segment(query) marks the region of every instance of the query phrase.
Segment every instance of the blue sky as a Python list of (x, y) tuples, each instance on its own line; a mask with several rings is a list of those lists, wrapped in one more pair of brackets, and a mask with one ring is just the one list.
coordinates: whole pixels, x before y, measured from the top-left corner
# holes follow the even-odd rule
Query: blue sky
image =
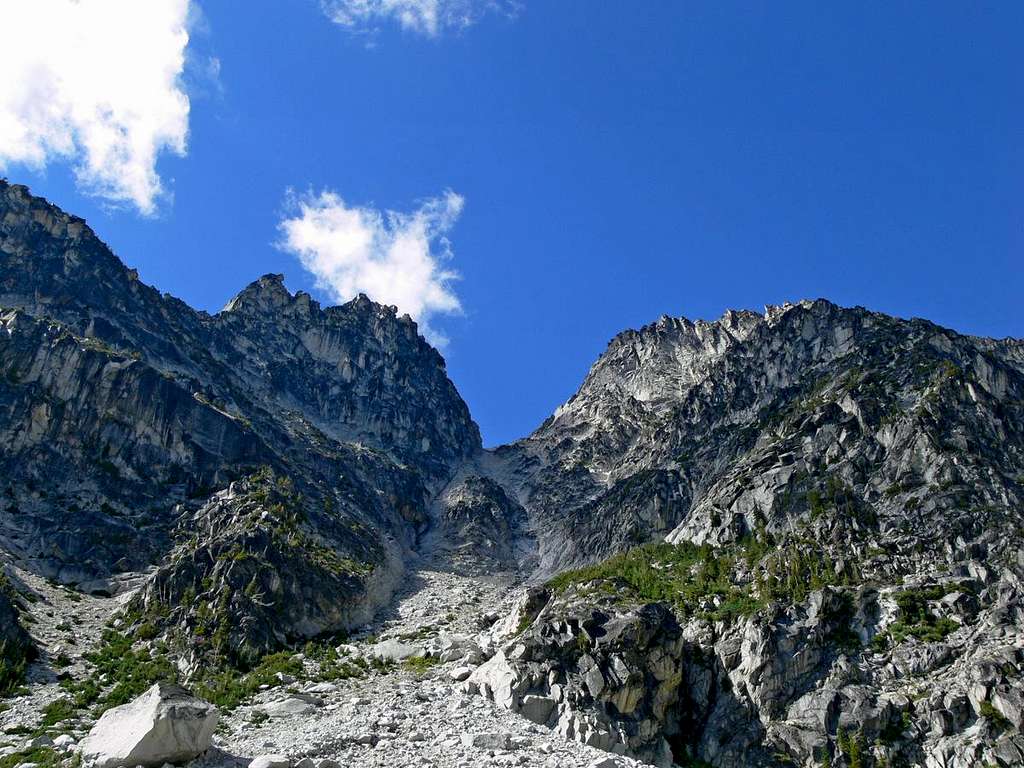
[[(531, 2), (489, 10), (468, 0), (406, 0), (406, 9), (437, 2), (460, 18), (435, 28), (391, 14), (342, 18), (346, 2), (253, 0), (241, 14), (237, 4), (207, 0), (192, 8), (182, 89), (189, 95), (187, 146), (158, 150), (154, 169), (164, 190), (149, 209), (81, 172), (79, 148), (28, 162), (8, 151), (3, 173), (84, 218), (145, 281), (213, 312), (245, 284), (265, 272), (284, 272), (287, 284), (332, 303), (346, 285), (383, 284), (410, 271), (399, 246), (408, 234), (435, 293), (406, 292), (444, 346), (450, 372), (491, 446), (526, 434), (572, 393), (613, 334), (668, 314), (713, 319), (726, 310), (812, 297), (929, 319), (962, 331), (991, 336), (1024, 336), (1024, 46), (1024, 4), (903, 3)], [(338, 225), (374, 236), (364, 248), (387, 254), (386, 269), (318, 280), (302, 265), (330, 261)], [(289, 233), (280, 224), (327, 211), (333, 229)], [(114, 41), (133, 33), (104, 25)]]

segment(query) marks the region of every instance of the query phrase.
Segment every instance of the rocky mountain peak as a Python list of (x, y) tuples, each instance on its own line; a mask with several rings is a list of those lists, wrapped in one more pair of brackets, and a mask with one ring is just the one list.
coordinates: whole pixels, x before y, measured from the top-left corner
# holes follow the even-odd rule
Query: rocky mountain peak
[(294, 303), (302, 294), (294, 296), (284, 287), (284, 274), (266, 274), (251, 283), (228, 302), (222, 312), (278, 312)]

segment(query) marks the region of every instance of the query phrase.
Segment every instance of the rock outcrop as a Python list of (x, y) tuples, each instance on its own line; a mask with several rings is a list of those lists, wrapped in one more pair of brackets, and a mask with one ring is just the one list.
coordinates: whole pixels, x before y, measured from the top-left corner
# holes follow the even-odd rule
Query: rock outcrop
[(496, 567), (513, 568), (530, 559), (534, 545), (526, 531), (527, 517), (524, 508), (492, 479), (476, 474), (468, 474), (453, 481), (440, 496), (436, 535), (439, 546), (469, 553), (492, 561)]
[(563, 736), (605, 750), (638, 757), (659, 766), (672, 766), (673, 756), (669, 741), (677, 736), (682, 717), (684, 661), (688, 653), (679, 625), (670, 610), (660, 603), (624, 605), (607, 596), (596, 600), (589, 594), (574, 591), (549, 600), (529, 626), (474, 672), (470, 679), (485, 696), (539, 724), (551, 727)]
[(665, 603), (638, 601), (628, 582), (601, 579), (542, 594), (547, 603), (469, 678), (482, 695), (574, 740), (663, 766), (697, 761), (714, 766), (831, 765), (1017, 765), (1024, 745), (1019, 716), (1024, 637), (1019, 622), (994, 629), (990, 623), (963, 627), (940, 641), (905, 640), (884, 653), (861, 638), (882, 638), (894, 622), (880, 618), (893, 597), (869, 588), (823, 588), (796, 605), (772, 604), (736, 622), (715, 621), (702, 617), (683, 618)]
[(815, 538), (835, 542), (868, 539), (912, 549), (912, 541), (925, 532), (930, 549), (941, 551), (959, 536), (964, 543), (983, 534), (1021, 529), (1024, 465), (1024, 342), (967, 338), (923, 320), (905, 321), (860, 309), (845, 309), (821, 300), (767, 309), (765, 315), (731, 311), (714, 323), (665, 318), (643, 329), (620, 334), (594, 365), (579, 391), (530, 437), (498, 450), (517, 495), (524, 502), (539, 535), (541, 567), (548, 572), (593, 561), (635, 545), (664, 538), (721, 544), (738, 540), (760, 529), (778, 537), (803, 524)]
[[(682, 633), (680, 698), (665, 718), (645, 718), (647, 739), (637, 742), (631, 721), (607, 700), (623, 678), (600, 666), (603, 694), (556, 700), (551, 718), (588, 722), (583, 734), (649, 760), (668, 759), (654, 747), (664, 739), (676, 761), (700, 760), (716, 766), (799, 765), (1015, 765), (1023, 743), (1014, 702), (1024, 683), (1018, 649), (1024, 642), (1021, 581), (1024, 520), (1024, 343), (965, 337), (922, 320), (906, 321), (818, 300), (753, 312), (731, 312), (713, 323), (668, 318), (615, 338), (574, 397), (528, 438), (496, 451), (494, 474), (523, 505), (538, 540), (541, 576), (557, 574), (553, 586), (574, 588), (544, 610), (572, 613), (554, 628), (541, 618), (508, 644), (489, 669), (503, 669), (501, 703), (518, 708), (526, 694), (552, 700), (550, 685), (586, 690), (580, 655), (565, 658), (570, 636), (593, 639), (577, 627), (649, 605), (671, 611)], [(627, 666), (637, 677), (665, 651), (660, 648)], [(662, 548), (631, 549), (664, 540)]]

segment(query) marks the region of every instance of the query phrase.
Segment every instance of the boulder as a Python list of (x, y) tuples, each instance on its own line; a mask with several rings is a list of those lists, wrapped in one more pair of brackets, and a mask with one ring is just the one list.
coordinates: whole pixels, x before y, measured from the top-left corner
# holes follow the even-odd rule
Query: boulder
[(178, 763), (193, 759), (208, 750), (219, 716), (216, 708), (177, 685), (158, 682), (133, 701), (106, 711), (80, 745), (83, 762), (95, 768), (133, 768), (137, 766), (157, 768), (167, 763)]
[(507, 750), (513, 748), (512, 739), (509, 733), (485, 732), (476, 734), (464, 733), (461, 736), (461, 741), (464, 746), (488, 750)]
[(547, 723), (556, 704), (555, 699), (545, 696), (530, 694), (523, 697), (519, 712), (525, 717), (535, 723), (543, 725)]
[(376, 658), (398, 662), (411, 657), (422, 656), (424, 652), (423, 648), (419, 646), (400, 642), (392, 639), (379, 642), (373, 645), (370, 649), (369, 654)]
[(284, 717), (306, 715), (325, 705), (323, 700), (315, 696), (308, 694), (297, 693), (280, 700), (270, 702), (259, 707), (262, 712), (271, 717)]
[(461, 682), (467, 680), (472, 673), (472, 671), (469, 667), (461, 666), (460, 667), (456, 667), (450, 671), (449, 675), (452, 680), (456, 682)]
[(292, 768), (292, 760), (286, 756), (278, 754), (269, 754), (256, 757), (249, 764), (249, 768)]
[(516, 696), (520, 682), (515, 671), (513, 670), (505, 653), (499, 652), (479, 668), (473, 672), (469, 680), (477, 684), (481, 692), (500, 706), (515, 710), (518, 703)]

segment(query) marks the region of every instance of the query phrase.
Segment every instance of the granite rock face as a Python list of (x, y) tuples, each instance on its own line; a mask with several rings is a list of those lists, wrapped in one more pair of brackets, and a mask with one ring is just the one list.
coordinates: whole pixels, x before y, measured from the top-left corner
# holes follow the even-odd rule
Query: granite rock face
[(769, 308), (764, 315), (731, 311), (714, 323), (666, 318), (642, 329), (619, 334), (592, 368), (579, 391), (530, 437), (497, 451), (513, 472), (513, 484), (537, 525), (542, 569), (550, 572), (591, 561), (636, 544), (665, 538), (715, 544), (735, 541), (763, 527), (771, 534), (783, 534), (816, 512), (809, 528), (817, 537), (838, 541), (864, 534), (907, 546), (919, 532), (929, 532), (929, 545), (1020, 528), (1024, 454), (1024, 342), (967, 338), (923, 320), (905, 321), (857, 308), (844, 309), (822, 300)]
[(440, 509), (436, 534), (440, 546), (458, 551), (466, 551), (491, 561), (498, 567), (510, 568), (528, 559), (533, 547), (527, 532), (527, 515), (521, 504), (508, 494), (502, 486), (490, 478), (476, 474), (467, 474), (452, 481), (439, 498)]
[[(525, 695), (554, 700), (551, 723), (587, 722), (581, 736), (654, 761), (698, 759), (716, 766), (769, 765), (1016, 765), (1024, 742), (1015, 718), (1022, 682), (1024, 540), (1024, 343), (964, 337), (923, 320), (907, 321), (819, 300), (768, 308), (764, 315), (731, 311), (714, 323), (667, 318), (615, 338), (576, 394), (531, 436), (494, 452), (495, 473), (523, 505), (539, 546), (540, 578), (579, 567), (555, 579), (550, 606), (489, 663), (508, 694), (494, 700), (519, 708)], [(636, 692), (618, 681), (641, 677), (667, 653), (659, 646), (610, 675), (615, 648), (607, 659), (564, 651), (602, 641), (583, 626), (656, 604), (672, 612), (682, 632), (682, 648), (669, 654), (683, 681), (665, 717), (644, 717), (641, 727), (605, 696), (617, 695), (630, 704)], [(704, 553), (691, 575), (659, 575), (658, 550), (631, 550), (658, 541)], [(608, 558), (630, 550), (647, 554), (627, 560)], [(554, 627), (543, 619), (548, 611), (561, 615)], [(603, 683), (589, 670), (594, 658)], [(564, 698), (567, 689), (591, 694)]]
[[(108, 577), (161, 565), (144, 598), (147, 605), (181, 598), (211, 579), (234, 624), (245, 625), (242, 653), (261, 652), (284, 640), (343, 628), (383, 603), (427, 525), (429, 501), (462, 461), (480, 451), (480, 433), (446, 374), (442, 357), (423, 340), (412, 320), (361, 296), (343, 306), (323, 309), (306, 294), (289, 294), (278, 274), (258, 279), (212, 316), (146, 286), (80, 220), (29, 194), (25, 188), (0, 182), (0, 491), (0, 546), (33, 572), (73, 585), (115, 584)], [(254, 499), (250, 479), (265, 473), (288, 483), (302, 513), (293, 531), (305, 544), (291, 551), (274, 538), (282, 500)], [(272, 621), (236, 610), (255, 611), (259, 601), (243, 601), (245, 587), (289, 609)], [(302, 575), (310, 551), (323, 555)]]

